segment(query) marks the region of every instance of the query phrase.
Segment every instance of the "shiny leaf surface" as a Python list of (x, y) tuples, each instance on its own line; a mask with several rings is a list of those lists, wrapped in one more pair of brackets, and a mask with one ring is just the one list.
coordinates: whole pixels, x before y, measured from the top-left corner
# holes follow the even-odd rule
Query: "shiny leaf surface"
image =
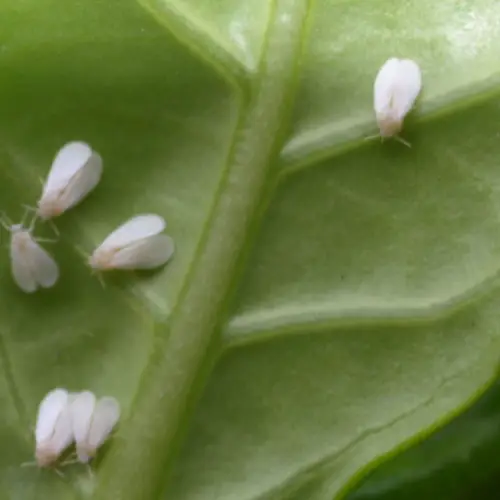
[[(7, 0), (0, 6), (1, 206), (15, 221), (22, 216), (22, 203), (34, 205), (55, 152), (68, 140), (86, 140), (104, 157), (102, 183), (86, 201), (56, 221), (62, 240), (53, 249), (63, 275), (55, 289), (28, 296), (11, 283), (8, 252), (0, 263), (2, 275), (0, 359), (3, 370), (1, 433), (6, 444), (0, 465), (0, 485), (8, 498), (98, 499), (255, 500), (328, 500), (342, 497), (367, 470), (425, 436), (469, 406), (494, 379), (500, 344), (499, 323), (500, 179), (498, 172), (499, 74), (500, 6), (493, 0), (429, 2), (385, 0), (373, 3), (320, 0), (168, 0), (63, 2), (54, 0)], [(34, 454), (31, 430), (40, 398), (55, 386), (116, 396), (124, 407), (120, 429), (100, 455), (91, 478), (83, 467), (68, 466), (65, 478), (19, 466)], [(121, 222), (140, 211), (163, 214), (177, 249), (173, 262), (159, 272), (112, 275), (103, 289), (81, 258)], [(402, 134), (413, 146), (364, 139), (377, 131), (372, 108), (372, 84), (379, 67), (390, 56), (412, 57), (423, 67), (424, 91)]]

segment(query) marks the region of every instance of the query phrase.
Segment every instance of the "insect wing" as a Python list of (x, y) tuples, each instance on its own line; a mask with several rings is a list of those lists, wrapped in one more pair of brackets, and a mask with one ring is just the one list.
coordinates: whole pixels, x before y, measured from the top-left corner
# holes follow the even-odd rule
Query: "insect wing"
[(398, 73), (394, 83), (392, 101), (392, 105), (397, 114), (398, 119), (403, 119), (411, 109), (421, 89), (422, 84), (420, 68), (414, 61), (406, 59), (399, 61)]
[(52, 451), (55, 456), (59, 456), (73, 441), (73, 433), (70, 404), (66, 404), (63, 408), (58, 417), (55, 426), (53, 435), (50, 441)]
[(69, 183), (71, 179), (80, 169), (84, 167), (92, 155), (92, 150), (89, 145), (82, 142), (70, 142), (61, 148), (57, 154), (52, 164), (51, 169), (45, 183), (42, 198), (49, 193), (63, 189)]
[(26, 293), (32, 293), (37, 290), (38, 286), (36, 278), (33, 272), (30, 254), (25, 249), (21, 249), (16, 245), (15, 238), (19, 235), (13, 235), (13, 239), (11, 243), (11, 256), (12, 276), (17, 285)]
[(31, 272), (39, 286), (46, 288), (50, 288), (55, 284), (59, 276), (59, 269), (57, 263), (36, 241), (32, 240), (29, 244), (29, 256), (31, 267)]
[(120, 406), (117, 400), (111, 397), (102, 397), (97, 403), (95, 408), (87, 441), (89, 448), (95, 450), (101, 446), (110, 434), (120, 418)]
[(175, 248), (173, 240), (170, 236), (163, 234), (159, 234), (139, 241), (128, 246), (115, 253), (112, 257), (110, 267), (120, 269), (152, 269), (160, 266), (166, 263), (173, 255)]
[(388, 114), (391, 110), (392, 97), (394, 89), (394, 83), (398, 76), (399, 65), (400, 61), (394, 57), (385, 62), (383, 66), (380, 69), (376, 77), (374, 84), (374, 107), (376, 114)]
[[(59, 200), (59, 205), (61, 213), (80, 202), (98, 183), (102, 174), (102, 158), (96, 153), (93, 152), (87, 163), (70, 178), (68, 183), (59, 191), (55, 193)], [(53, 192), (49, 192), (49, 196)]]
[(165, 220), (160, 216), (153, 214), (145, 214), (136, 216), (128, 220), (109, 235), (102, 243), (99, 248), (103, 250), (107, 249), (112, 250), (120, 249), (140, 240), (156, 235), (164, 230), (166, 226)]
[(76, 443), (78, 444), (86, 440), (90, 429), (92, 418), (96, 403), (95, 395), (89, 391), (85, 391), (75, 395), (71, 403), (71, 415), (73, 434)]
[(37, 443), (43, 442), (51, 438), (54, 432), (55, 427), (59, 417), (66, 406), (68, 402), (68, 392), (63, 389), (55, 389), (48, 393), (39, 405), (35, 434), (35, 438)]

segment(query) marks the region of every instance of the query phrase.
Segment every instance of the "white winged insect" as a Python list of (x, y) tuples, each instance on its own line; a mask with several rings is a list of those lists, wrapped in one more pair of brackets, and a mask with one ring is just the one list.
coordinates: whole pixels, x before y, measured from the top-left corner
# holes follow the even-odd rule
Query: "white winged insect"
[(102, 160), (99, 154), (92, 150), (88, 144), (76, 141), (68, 143), (59, 150), (52, 164), (51, 169), (44, 185), (42, 194), (38, 202), (37, 216), (44, 220), (56, 217), (77, 204), (98, 184), (102, 173)]
[(27, 293), (32, 293), (41, 287), (44, 288), (50, 288), (55, 284), (59, 277), (59, 269), (57, 264), (48, 252), (41, 247), (39, 242), (53, 242), (53, 240), (33, 237), (32, 233), (34, 225), (34, 220), (28, 228), (24, 227), (23, 223), (13, 225), (3, 213), (2, 219), (0, 221), (1, 225), (11, 233), (10, 250), (10, 254), (13, 279), (22, 290)]
[(111, 397), (104, 397), (96, 401), (94, 394), (89, 391), (85, 391), (75, 395), (71, 403), (71, 414), (72, 426), (78, 460), (82, 463), (87, 463), (95, 456), (98, 449), (106, 440), (112, 432), (120, 417), (120, 406), (117, 400)]
[(405, 145), (410, 146), (408, 142), (398, 136), (402, 128), (404, 119), (413, 106), (420, 92), (422, 85), (421, 71), (417, 63), (409, 59), (389, 58), (380, 69), (374, 83), (374, 108), (381, 138), (394, 137)]
[(40, 467), (47, 467), (55, 465), (61, 455), (73, 441), (73, 434), (69, 401), (69, 395), (67, 391), (63, 389), (57, 388), (48, 393), (39, 405), (35, 433), (36, 448), (35, 452), (36, 464)]
[(174, 243), (171, 237), (162, 233), (166, 227), (166, 221), (158, 215), (152, 214), (136, 215), (127, 221), (110, 234), (95, 250), (89, 259), (89, 265), (95, 270), (101, 271), (119, 269), (129, 270), (140, 269), (153, 269), (166, 263), (174, 253)]

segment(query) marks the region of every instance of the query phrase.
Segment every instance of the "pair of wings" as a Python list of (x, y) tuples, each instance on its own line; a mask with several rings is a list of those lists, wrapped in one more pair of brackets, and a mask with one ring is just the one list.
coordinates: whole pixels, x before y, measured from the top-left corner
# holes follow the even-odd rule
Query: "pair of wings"
[[(14, 280), (23, 291), (27, 293), (34, 293), (39, 287), (46, 288), (50, 288), (55, 284), (59, 277), (59, 269), (57, 264), (53, 258), (32, 238), (28, 231), (23, 231), (13, 234), (11, 244), (11, 256), (12, 272)], [(22, 245), (18, 243), (19, 238), (26, 238)]]
[(55, 158), (48, 176), (45, 183), (39, 204), (43, 204), (45, 200), (49, 200), (56, 199), (58, 207), (61, 213), (75, 205), (85, 197), (98, 183), (102, 174), (102, 160), (99, 154), (95, 152), (86, 144), (82, 142), (72, 142), (63, 147), (58, 153)]
[(81, 462), (88, 462), (91, 457), (86, 453), (91, 453), (101, 446), (112, 431), (119, 419), (120, 415), (120, 407), (118, 402), (115, 398), (109, 397), (104, 397), (96, 401), (95, 395), (89, 391), (85, 391), (74, 396), (74, 398), (71, 403), (71, 413), (73, 436), (76, 443), (78, 457)]
[(50, 448), (54, 453), (57, 456), (73, 442), (73, 434), (71, 422), (71, 415), (69, 405), (69, 395), (67, 391), (63, 389), (55, 389), (49, 392), (40, 405), (38, 413), (35, 434), (37, 446), (50, 444)]
[(374, 107), (377, 114), (382, 114), (391, 115), (392, 118), (398, 121), (402, 120), (411, 109), (421, 89), (422, 84), (420, 68), (414, 61), (407, 59), (390, 58), (382, 67), (377, 75), (374, 85)]
[(162, 233), (166, 227), (166, 223), (163, 218), (155, 214), (146, 214), (133, 217), (115, 230), (103, 241), (96, 251), (111, 255), (110, 268), (129, 269), (148, 269), (157, 267), (167, 262), (174, 252), (174, 244), (172, 238)]

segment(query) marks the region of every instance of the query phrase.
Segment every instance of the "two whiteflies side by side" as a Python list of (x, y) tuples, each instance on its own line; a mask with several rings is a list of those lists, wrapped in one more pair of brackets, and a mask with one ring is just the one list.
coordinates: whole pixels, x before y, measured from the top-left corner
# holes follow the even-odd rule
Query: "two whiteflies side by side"
[[(24, 292), (32, 293), (41, 288), (51, 288), (59, 279), (59, 268), (53, 257), (39, 243), (55, 241), (33, 237), (32, 233), (37, 218), (47, 221), (60, 215), (80, 202), (97, 186), (102, 174), (102, 159), (90, 146), (82, 142), (69, 142), (57, 153), (46, 181), (31, 224), (26, 228), (23, 223), (13, 224), (5, 215), (0, 222), (11, 233), (10, 252), (13, 279)], [(162, 233), (166, 227), (166, 222), (161, 216), (154, 214), (143, 214), (130, 218), (109, 235), (94, 251), (87, 260), (93, 270), (99, 271), (118, 270), (151, 269), (165, 265), (174, 253), (174, 243), (171, 237)]]
[(381, 138), (393, 137), (404, 144), (410, 146), (408, 142), (398, 136), (402, 128), (405, 117), (412, 108), (421, 90), (422, 84), (421, 72), (417, 63), (409, 59), (390, 58), (381, 66), (374, 83), (374, 108)]
[[(79, 462), (87, 465), (96, 455), (97, 451), (108, 438), (116, 425), (120, 417), (120, 406), (117, 400), (111, 397), (103, 397), (98, 400), (90, 390), (78, 393), (70, 393), (66, 390), (58, 388), (49, 392), (39, 405), (35, 433), (35, 464), (42, 468), (53, 467)], [(75, 446), (76, 460), (68, 460), (61, 463), (60, 458), (73, 442)]]

